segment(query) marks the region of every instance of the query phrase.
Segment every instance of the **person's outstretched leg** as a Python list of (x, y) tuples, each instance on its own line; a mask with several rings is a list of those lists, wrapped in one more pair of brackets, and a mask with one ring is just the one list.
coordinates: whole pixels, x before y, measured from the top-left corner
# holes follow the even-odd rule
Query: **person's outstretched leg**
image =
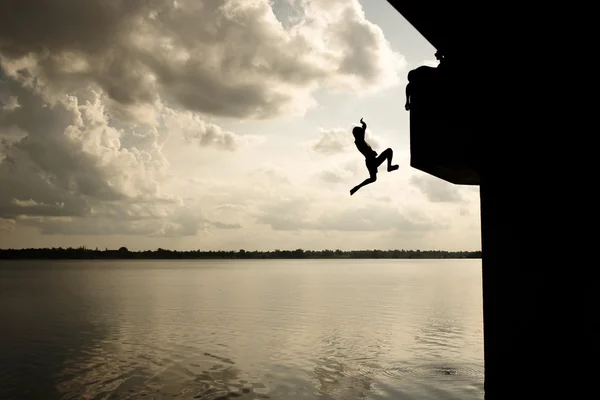
[(393, 154), (393, 150), (390, 148), (388, 148), (382, 152), (377, 158), (377, 166), (381, 165), (384, 161), (385, 160), (387, 160), (387, 171), (390, 172), (398, 169), (400, 167), (397, 165), (393, 165), (392, 162)]
[(357, 191), (364, 186), (372, 183), (376, 181), (377, 177), (376, 176), (377, 171), (370, 170), (370, 177), (366, 179), (361, 183), (350, 190), (350, 195), (352, 195)]

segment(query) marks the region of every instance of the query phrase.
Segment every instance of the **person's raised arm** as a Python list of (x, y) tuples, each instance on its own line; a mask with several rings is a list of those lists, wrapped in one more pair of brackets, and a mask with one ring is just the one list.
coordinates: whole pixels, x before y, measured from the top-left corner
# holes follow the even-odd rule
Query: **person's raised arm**
[(362, 119), (361, 117), (360, 122), (362, 125), (363, 130), (366, 132), (367, 125), (366, 124), (363, 120), (363, 117)]

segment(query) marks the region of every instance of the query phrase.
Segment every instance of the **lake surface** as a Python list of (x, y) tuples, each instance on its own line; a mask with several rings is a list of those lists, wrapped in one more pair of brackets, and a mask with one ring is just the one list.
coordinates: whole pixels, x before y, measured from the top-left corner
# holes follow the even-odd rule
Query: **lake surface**
[(0, 261), (0, 399), (425, 399), (483, 399), (483, 339), (481, 281), (481, 260), (168, 260), (135, 261)]

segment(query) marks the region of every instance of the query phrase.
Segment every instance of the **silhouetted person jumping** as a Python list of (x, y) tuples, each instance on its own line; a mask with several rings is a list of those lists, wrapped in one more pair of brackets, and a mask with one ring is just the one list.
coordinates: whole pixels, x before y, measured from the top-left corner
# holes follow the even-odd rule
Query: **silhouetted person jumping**
[(365, 157), (365, 163), (370, 175), (370, 177), (366, 179), (361, 183), (350, 190), (350, 195), (352, 195), (362, 187), (376, 181), (377, 168), (387, 159), (387, 170), (390, 172), (398, 169), (399, 165), (392, 165), (393, 152), (391, 148), (387, 148), (378, 156), (376, 153), (365, 140), (365, 134), (367, 126), (361, 117), (360, 123), (361, 123), (363, 127), (354, 127), (352, 133), (355, 138), (354, 142), (357, 148)]
[(405, 90), (406, 100), (405, 108), (408, 112), (410, 109), (411, 93), (412, 95), (414, 84), (419, 85), (420, 82), (427, 80), (433, 80), (439, 77), (444, 70), (444, 55), (439, 51), (435, 52), (435, 56), (439, 63), (437, 67), (432, 67), (424, 65), (409, 71), (407, 78), (408, 78), (408, 83)]

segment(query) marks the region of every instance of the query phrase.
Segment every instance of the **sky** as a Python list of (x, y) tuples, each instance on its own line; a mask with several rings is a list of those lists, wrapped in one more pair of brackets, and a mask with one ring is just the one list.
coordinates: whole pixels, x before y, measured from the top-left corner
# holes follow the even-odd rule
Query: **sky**
[[(7, 0), (0, 15), (0, 248), (63, 247), (199, 250), (350, 249), (396, 249), (481, 250), (479, 188), (449, 183), (410, 167), (409, 114), (403, 109), (407, 71), (422, 65), (435, 65), (434, 49), (386, 0), (152, 0)], [(368, 125), (366, 139), (377, 152), (391, 147), (399, 169), (389, 173), (381, 166), (377, 181), (351, 196), (348, 190), (368, 177), (363, 158), (354, 146), (351, 131), (362, 117)]]

